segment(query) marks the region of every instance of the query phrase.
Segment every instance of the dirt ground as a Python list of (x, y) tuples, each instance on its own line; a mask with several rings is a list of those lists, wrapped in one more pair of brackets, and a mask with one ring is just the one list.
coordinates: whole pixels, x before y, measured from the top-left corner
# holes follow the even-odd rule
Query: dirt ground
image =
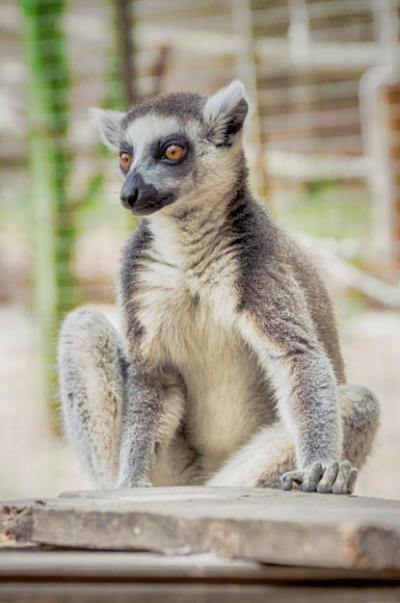
[[(67, 490), (92, 487), (89, 480), (83, 475), (77, 462), (62, 439), (58, 439), (50, 434), (46, 409), (39, 396), (37, 344), (32, 319), (22, 306), (0, 306), (0, 423), (1, 427), (0, 450), (0, 499), (27, 497), (51, 496)], [(361, 474), (357, 489), (358, 494), (400, 499), (400, 483), (398, 467), (400, 452), (400, 405), (399, 401), (400, 383), (400, 316), (393, 313), (381, 312), (367, 312), (350, 321), (342, 330), (342, 339), (348, 370), (349, 381), (367, 384), (376, 392), (382, 404), (382, 424), (374, 452)], [(112, 308), (105, 309), (112, 315)]]

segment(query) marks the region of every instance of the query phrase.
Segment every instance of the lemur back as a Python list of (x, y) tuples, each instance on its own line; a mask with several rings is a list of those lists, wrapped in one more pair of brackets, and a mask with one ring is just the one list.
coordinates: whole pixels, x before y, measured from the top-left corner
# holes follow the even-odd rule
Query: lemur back
[[(309, 257), (279, 228), (249, 190), (240, 132), (248, 109), (241, 84), (235, 82), (209, 99), (189, 94), (169, 95), (143, 104), (125, 114), (96, 111), (104, 142), (118, 152), (125, 181), (121, 195), (122, 204), (143, 218), (124, 251), (119, 298), (124, 322), (124, 341), (115, 346), (115, 334), (97, 313), (91, 313), (92, 334), (87, 341), (84, 354), (74, 348), (76, 323), (88, 322), (78, 314), (66, 320), (60, 343), (60, 373), (66, 423), (72, 441), (76, 430), (82, 431), (82, 422), (70, 401), (88, 399), (102, 409), (118, 439), (107, 438), (108, 461), (98, 457), (101, 444), (89, 441), (81, 456), (93, 474), (102, 472), (101, 481), (122, 486), (206, 483), (221, 485), (280, 485), (290, 489), (296, 483), (306, 490), (352, 492), (358, 470), (352, 464), (360, 465), (368, 454), (378, 421), (377, 401), (367, 389), (344, 385), (344, 370), (332, 307), (326, 291)], [(92, 351), (101, 356), (101, 346), (112, 351), (90, 377), (79, 374), (76, 358)], [(105, 385), (102, 390), (88, 387), (97, 380)], [(115, 370), (115, 385), (109, 376)], [(103, 424), (99, 432), (109, 434)], [(354, 434), (359, 436), (354, 449)]]

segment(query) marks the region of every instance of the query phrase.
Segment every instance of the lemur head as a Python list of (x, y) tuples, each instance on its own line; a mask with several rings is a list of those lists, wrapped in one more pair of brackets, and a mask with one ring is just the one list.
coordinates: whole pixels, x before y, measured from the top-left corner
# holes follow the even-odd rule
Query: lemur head
[(241, 132), (248, 109), (242, 82), (235, 81), (209, 98), (195, 94), (180, 93), (161, 96), (133, 107), (128, 113), (92, 109), (92, 115), (99, 129), (104, 143), (119, 154), (120, 166), (125, 178), (121, 193), (122, 205), (137, 214), (147, 215), (170, 206), (186, 208), (187, 203), (203, 203), (207, 200), (227, 193), (234, 185), (243, 169), (243, 158)]

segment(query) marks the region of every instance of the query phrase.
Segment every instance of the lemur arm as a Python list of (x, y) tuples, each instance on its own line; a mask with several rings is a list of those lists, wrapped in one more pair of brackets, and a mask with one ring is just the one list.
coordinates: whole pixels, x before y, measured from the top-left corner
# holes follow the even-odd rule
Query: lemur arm
[(240, 312), (239, 327), (241, 334), (253, 350), (272, 384), (276, 396), (278, 413), (292, 437), (295, 446), (298, 469), (304, 470), (318, 462), (324, 467), (330, 462), (339, 460), (342, 450), (342, 431), (337, 396), (337, 384), (333, 368), (329, 359), (316, 337), (302, 292), (293, 275), (284, 271), (273, 271), (274, 282), (270, 288), (265, 280), (262, 287), (254, 287)]
[(122, 425), (118, 487), (129, 487), (150, 485), (150, 474), (154, 459), (158, 421), (163, 407), (162, 390), (148, 377), (144, 377), (130, 365), (126, 380), (126, 398)]
[(171, 367), (159, 366), (145, 372), (140, 369), (140, 364), (133, 362), (128, 370), (125, 405), (122, 427), (122, 436), (120, 454), (120, 466), (118, 486), (125, 487), (146, 486), (151, 485), (151, 474), (158, 451), (175, 437), (181, 421), (185, 403), (186, 389), (182, 378), (178, 372)]
[(131, 487), (149, 484), (156, 444), (157, 426), (164, 408), (164, 393), (154, 371), (146, 370), (146, 360), (140, 350), (144, 334), (144, 329), (139, 318), (138, 281), (143, 255), (149, 244), (149, 235), (142, 221), (125, 248), (121, 269), (119, 297), (124, 323), (127, 347), (126, 354), (128, 362), (125, 380), (125, 395), (121, 437), (118, 487)]

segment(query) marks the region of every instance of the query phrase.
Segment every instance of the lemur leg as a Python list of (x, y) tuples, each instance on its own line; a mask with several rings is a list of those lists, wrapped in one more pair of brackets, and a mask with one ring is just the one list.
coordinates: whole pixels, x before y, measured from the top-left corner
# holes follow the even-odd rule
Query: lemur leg
[(252, 437), (248, 443), (231, 457), (227, 461), (206, 484), (212, 486), (253, 487), (259, 486), (272, 487), (280, 487), (280, 476), (285, 472), (294, 468), (295, 461), (294, 448), (291, 443), (289, 435), (281, 421), (264, 428)]
[[(129, 400), (141, 391), (131, 391), (138, 386), (131, 383), (128, 377), (130, 367), (124, 355), (122, 339), (104, 315), (93, 309), (83, 308), (69, 314), (64, 323), (60, 335), (58, 356), (59, 360), (60, 390), (66, 433), (82, 464), (99, 487), (113, 487), (120, 485), (126, 474), (135, 471), (135, 463), (140, 463), (140, 455), (127, 461), (125, 451), (135, 444), (135, 434), (139, 434), (136, 440), (140, 439), (140, 423), (135, 425), (129, 406)], [(159, 414), (154, 436), (154, 446), (149, 473), (142, 481), (142, 485), (162, 485), (183, 484), (196, 479), (196, 454), (191, 450), (179, 429), (185, 405), (185, 389), (181, 378), (171, 370), (165, 369), (158, 376), (158, 385), (164, 401), (163, 412)], [(142, 415), (150, 414), (143, 397)]]
[(362, 467), (372, 447), (379, 421), (379, 407), (377, 399), (367, 388), (355, 385), (344, 385), (337, 388), (342, 411), (343, 437), (343, 460), (339, 463), (331, 463), (329, 467), (323, 468), (315, 467), (312, 474), (308, 475), (296, 470), (296, 466), (294, 446), (289, 434), (281, 422), (265, 428), (257, 434), (239, 451), (208, 481), (208, 485), (219, 486), (282, 487), (282, 477), (286, 477), (283, 487), (289, 490), (295, 482), (304, 490), (316, 489), (320, 492), (351, 493), (354, 488), (358, 470)]
[(76, 451), (81, 462), (99, 487), (114, 487), (118, 472), (121, 427), (125, 390), (125, 378), (126, 362), (122, 349), (122, 343), (117, 332), (104, 315), (98, 311), (86, 307), (70, 313), (67, 317), (60, 332), (58, 355), (61, 402), (67, 436), (72, 446)]

